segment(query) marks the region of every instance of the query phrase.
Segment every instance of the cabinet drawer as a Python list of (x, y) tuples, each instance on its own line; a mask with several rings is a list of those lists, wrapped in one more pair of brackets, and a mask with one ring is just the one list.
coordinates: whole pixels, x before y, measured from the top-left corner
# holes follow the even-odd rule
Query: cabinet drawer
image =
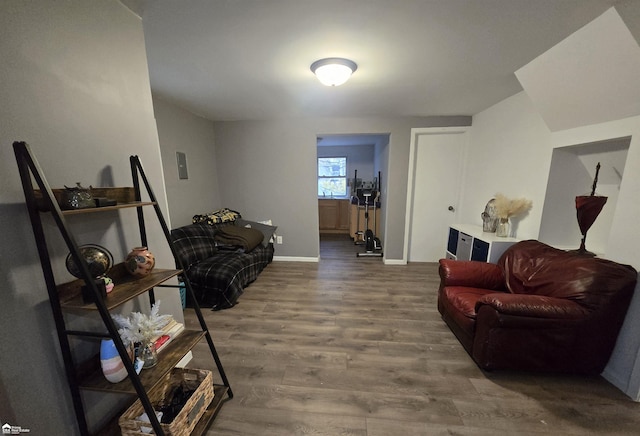
[(478, 261), (486, 262), (488, 258), (489, 248), (489, 243), (479, 239), (474, 238), (473, 242), (473, 246), (471, 256), (471, 260)]
[(457, 248), (459, 232), (455, 229), (453, 228), (449, 228), (449, 233), (447, 247), (447, 251), (455, 256), (457, 252)]
[(471, 260), (472, 243), (473, 237), (469, 235), (462, 232), (459, 232), (458, 240), (457, 244), (456, 257), (459, 260)]

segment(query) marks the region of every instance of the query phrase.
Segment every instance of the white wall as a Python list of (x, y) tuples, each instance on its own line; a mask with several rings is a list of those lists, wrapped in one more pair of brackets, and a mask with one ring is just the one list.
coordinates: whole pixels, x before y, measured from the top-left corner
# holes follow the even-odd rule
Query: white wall
[[(605, 251), (605, 257), (618, 262), (629, 264), (640, 271), (640, 260), (637, 255), (640, 244), (640, 225), (638, 219), (640, 215), (640, 145), (640, 116), (559, 132), (553, 135), (552, 140), (557, 147), (630, 136), (631, 138), (626, 164), (607, 245)], [(620, 334), (612, 357), (603, 375), (610, 381), (633, 399), (640, 400), (640, 337), (636, 334), (640, 329), (640, 285), (636, 291)]]
[(471, 144), (469, 148), (459, 216), (461, 222), (482, 225), (480, 214), (484, 211), (486, 203), (497, 193), (501, 193), (510, 198), (524, 197), (533, 201), (533, 206), (528, 215), (514, 218), (512, 224), (515, 237), (522, 239), (537, 239), (544, 201), (551, 158), (552, 143), (549, 130), (535, 110), (526, 94), (522, 92), (474, 116), (471, 132)]
[[(68, 0), (64, 2), (4, 0), (0, 17), (0, 155), (0, 284), (1, 329), (0, 352), (0, 420), (29, 429), (33, 435), (74, 435), (78, 432), (46, 290), (11, 144), (18, 139), (30, 144), (52, 187), (72, 185), (76, 182), (97, 186), (131, 186), (129, 155), (136, 154), (140, 157), (162, 209), (166, 212), (166, 199), (158, 141), (152, 105), (142, 26), (139, 19), (116, 0)], [(133, 246), (140, 245), (135, 208), (88, 218), (69, 219), (80, 243), (97, 243), (106, 246), (119, 262)], [(43, 215), (48, 241), (53, 252), (54, 274), (63, 281), (72, 279), (63, 266), (67, 251), (51, 219)], [(154, 220), (148, 220), (149, 246), (156, 256), (158, 265), (173, 267), (173, 259)], [(85, 401), (92, 424), (103, 420), (112, 407), (113, 401), (103, 401), (100, 395), (86, 394)], [(81, 341), (83, 346), (89, 345), (97, 353), (98, 341)], [(165, 308), (170, 302), (158, 291)], [(179, 304), (177, 293), (173, 291), (173, 303)], [(154, 210), (150, 209), (144, 215), (151, 216)]]
[[(488, 199), (498, 190), (509, 196), (522, 196), (533, 200), (534, 205), (530, 214), (519, 222), (516, 236), (521, 239), (536, 238), (540, 224), (553, 148), (632, 136), (615, 211), (604, 256), (615, 261), (630, 264), (640, 270), (640, 261), (637, 256), (637, 248), (640, 244), (640, 226), (637, 218), (640, 214), (640, 204), (637, 200), (640, 194), (640, 117), (632, 118), (559, 132), (551, 134), (536, 112), (526, 94), (522, 92), (474, 116), (472, 138), (464, 186), (464, 205), (461, 215), (463, 222), (480, 224), (479, 215)], [(637, 398), (640, 384), (640, 365), (639, 360), (640, 340), (636, 333), (640, 328), (640, 294), (638, 290), (632, 303), (612, 358), (603, 375), (632, 398)], [(574, 207), (573, 204), (557, 204), (556, 207)]]
[(596, 253), (605, 253), (616, 208), (621, 181), (623, 177), (630, 137), (612, 139), (608, 141), (554, 148), (539, 236), (540, 240), (561, 247), (576, 249), (579, 245), (582, 237), (576, 218), (575, 196), (590, 195), (598, 164), (600, 164), (595, 195), (607, 197), (607, 201), (594, 224), (588, 230), (586, 245), (587, 250)]
[[(166, 186), (171, 224), (172, 229), (185, 225), (191, 224), (193, 215), (210, 212), (223, 207), (220, 203), (219, 188), (215, 158), (215, 136), (213, 126), (213, 122), (195, 115), (154, 95), (154, 108), (162, 157), (164, 178)], [(187, 161), (188, 179), (179, 179), (176, 156), (176, 152), (182, 152), (186, 154)]]

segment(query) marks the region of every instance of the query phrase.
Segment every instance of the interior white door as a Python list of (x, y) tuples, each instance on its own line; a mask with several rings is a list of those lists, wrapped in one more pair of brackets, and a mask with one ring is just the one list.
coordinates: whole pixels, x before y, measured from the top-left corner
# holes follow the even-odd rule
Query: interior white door
[(413, 137), (411, 154), (413, 158), (410, 185), (408, 203), (410, 210), (410, 215), (408, 250), (408, 262), (436, 262), (445, 255), (448, 227), (455, 222), (460, 193), (463, 163), (467, 140), (467, 129), (446, 128), (448, 129), (416, 129)]

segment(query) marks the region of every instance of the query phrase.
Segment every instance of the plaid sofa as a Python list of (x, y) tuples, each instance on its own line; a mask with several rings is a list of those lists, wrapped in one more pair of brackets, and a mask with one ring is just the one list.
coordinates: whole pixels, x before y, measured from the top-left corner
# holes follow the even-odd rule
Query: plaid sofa
[[(260, 244), (247, 253), (242, 250), (222, 249), (216, 245), (215, 238), (216, 233), (223, 226), (234, 225), (233, 221), (215, 224), (197, 223), (171, 230), (172, 242), (184, 270), (184, 274), (188, 277), (199, 305), (203, 307), (210, 307), (216, 310), (228, 308), (236, 304), (245, 287), (255, 280), (259, 274), (273, 259), (274, 249), (271, 243), (266, 245)], [(188, 304), (193, 304), (188, 294)]]

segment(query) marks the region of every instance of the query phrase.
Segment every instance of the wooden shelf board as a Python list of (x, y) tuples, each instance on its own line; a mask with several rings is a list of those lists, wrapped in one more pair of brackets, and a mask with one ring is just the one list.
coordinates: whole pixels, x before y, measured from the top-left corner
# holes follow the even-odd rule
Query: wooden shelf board
[[(185, 330), (176, 337), (158, 353), (158, 363), (155, 367), (147, 369), (143, 369), (139, 375), (140, 380), (147, 391), (151, 390), (167, 373), (171, 371), (180, 360), (205, 336), (205, 332), (200, 330)], [(80, 380), (80, 389), (105, 392), (129, 394), (136, 394), (135, 389), (129, 378), (114, 384), (106, 380), (99, 366), (94, 364), (84, 379)]]
[[(132, 299), (144, 293), (161, 284), (170, 278), (176, 276), (183, 270), (153, 269), (149, 275), (141, 278), (136, 278), (130, 275), (125, 269), (123, 262), (114, 266), (107, 274), (114, 282), (114, 289), (106, 296), (105, 303), (108, 310), (115, 308), (127, 301)], [(66, 311), (93, 311), (97, 310), (97, 306), (93, 303), (85, 303), (82, 297), (81, 287), (85, 284), (84, 280), (79, 279), (63, 284), (57, 286), (62, 309)]]
[[(134, 187), (103, 187), (93, 188), (89, 189), (94, 198), (102, 197), (114, 200), (118, 203), (112, 206), (98, 207), (93, 207), (78, 209), (72, 209), (62, 210), (62, 215), (73, 215), (91, 213), (116, 210), (124, 208), (139, 207), (153, 205), (157, 202), (145, 201), (136, 201), (136, 192)], [(50, 212), (48, 205), (45, 201), (43, 192), (39, 189), (35, 189), (34, 194), (39, 212)], [(54, 188), (51, 191), (57, 203), (62, 207), (63, 199), (66, 189)]]
[(98, 207), (79, 209), (67, 210), (63, 210), (62, 214), (66, 216), (70, 215), (74, 215), (90, 213), (95, 213), (100, 212), (117, 210), (125, 208), (140, 207), (154, 205), (158, 203), (154, 202), (145, 202), (141, 201), (139, 202), (119, 203), (115, 205), (111, 206)]
[(208, 408), (204, 415), (202, 416), (192, 431), (191, 436), (200, 436), (205, 434), (221, 408), (223, 403), (228, 399), (227, 397), (228, 387), (221, 385), (214, 385), (214, 397)]

